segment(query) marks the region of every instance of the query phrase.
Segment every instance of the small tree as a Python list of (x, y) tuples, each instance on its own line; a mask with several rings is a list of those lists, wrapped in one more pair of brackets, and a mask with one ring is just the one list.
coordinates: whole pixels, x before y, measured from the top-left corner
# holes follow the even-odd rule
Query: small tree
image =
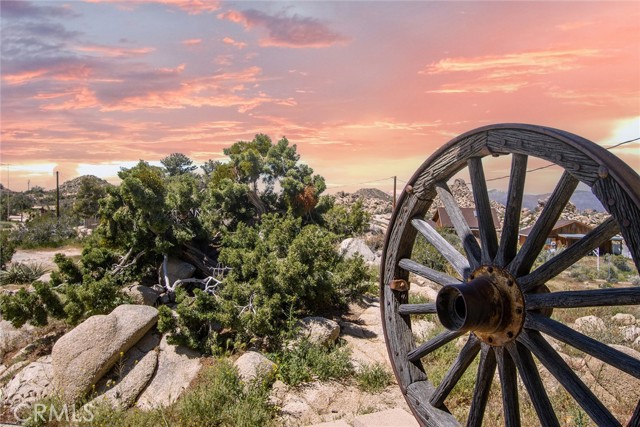
[(160, 160), (160, 161), (165, 168), (168, 174), (172, 176), (180, 175), (193, 172), (198, 167), (192, 163), (194, 162), (185, 155), (181, 153), (173, 153), (168, 156)]
[(88, 176), (82, 179), (73, 204), (73, 210), (80, 218), (91, 218), (97, 216), (99, 208), (99, 200), (106, 196), (106, 188), (98, 180), (93, 177)]

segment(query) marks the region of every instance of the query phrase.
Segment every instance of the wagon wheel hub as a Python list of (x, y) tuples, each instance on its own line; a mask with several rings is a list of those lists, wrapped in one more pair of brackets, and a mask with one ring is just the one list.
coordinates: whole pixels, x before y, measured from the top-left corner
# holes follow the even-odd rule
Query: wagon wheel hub
[(520, 332), (524, 323), (524, 299), (522, 293), (513, 276), (502, 268), (491, 266), (481, 266), (470, 275), (467, 283), (445, 286), (439, 291), (436, 302), (437, 314), (442, 324), (449, 330), (465, 332), (472, 331), (483, 341), (493, 346), (500, 346), (514, 340)]

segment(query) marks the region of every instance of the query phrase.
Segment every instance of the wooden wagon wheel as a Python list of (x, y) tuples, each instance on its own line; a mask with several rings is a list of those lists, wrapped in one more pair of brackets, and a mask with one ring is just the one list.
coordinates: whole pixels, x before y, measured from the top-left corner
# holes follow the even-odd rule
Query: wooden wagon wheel
[[(417, 170), (400, 197), (387, 233), (381, 270), (381, 311), (387, 347), (396, 378), (415, 417), (424, 426), (460, 425), (445, 406), (447, 397), (473, 360), (480, 355), (467, 426), (481, 426), (496, 368), (500, 381), (505, 426), (520, 426), (520, 403), (517, 384), (519, 375), (539, 419), (534, 424), (549, 426), (560, 425), (541, 378), (535, 358), (549, 371), (598, 426), (640, 425), (640, 403), (633, 414), (624, 414), (625, 419), (617, 419), (572, 370), (544, 336), (549, 336), (640, 379), (640, 361), (550, 318), (552, 309), (640, 304), (640, 287), (550, 292), (544, 284), (618, 233), (622, 234), (631, 252), (636, 268), (640, 266), (640, 177), (630, 167), (606, 150), (587, 140), (564, 131), (538, 126), (518, 124), (501, 124), (479, 128), (455, 138), (436, 152)], [(609, 218), (574, 244), (537, 268), (533, 268), (537, 256), (544, 247), (546, 239), (579, 182), (588, 185), (610, 214)], [(528, 156), (545, 159), (563, 168), (564, 172), (527, 239), (518, 251), (518, 234)], [(492, 218), (482, 158), (488, 156), (510, 155), (512, 164), (504, 222), (499, 238)], [(472, 234), (446, 182), (464, 167), (468, 167), (479, 224), (479, 243)], [(439, 385), (428, 380), (429, 366), (423, 366), (421, 358), (461, 336), (469, 337)], [(424, 220), (436, 194), (440, 197), (462, 243), (464, 256)], [(418, 232), (442, 254), (460, 278), (429, 268), (411, 259)], [(409, 273), (417, 274), (441, 286), (435, 303), (409, 304)], [(416, 345), (411, 328), (412, 315), (436, 315), (446, 330), (421, 345)]]

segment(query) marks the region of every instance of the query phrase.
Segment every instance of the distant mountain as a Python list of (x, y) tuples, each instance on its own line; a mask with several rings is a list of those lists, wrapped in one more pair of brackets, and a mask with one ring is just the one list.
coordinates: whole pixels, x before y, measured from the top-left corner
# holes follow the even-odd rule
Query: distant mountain
[(354, 193), (366, 199), (371, 198), (376, 198), (388, 202), (393, 202), (393, 197), (386, 193), (378, 189), (374, 188), (364, 188), (359, 190)]
[[(604, 212), (605, 210), (599, 200), (590, 191), (576, 190), (569, 201), (574, 204), (577, 210), (581, 211), (589, 209), (592, 209), (598, 212)], [(545, 200), (549, 197), (551, 193), (546, 193), (544, 194), (533, 195), (525, 194), (523, 197), (523, 208), (527, 208), (530, 210), (534, 210), (538, 205), (538, 200)], [(501, 204), (506, 205), (507, 197), (507, 193), (499, 190), (489, 190), (489, 199)]]
[(94, 182), (99, 185), (104, 187), (111, 186), (111, 184), (105, 180), (97, 177), (93, 175), (84, 175), (68, 181), (60, 185), (60, 190), (61, 194), (65, 197), (75, 196), (77, 194), (80, 187), (83, 181), (87, 181)]

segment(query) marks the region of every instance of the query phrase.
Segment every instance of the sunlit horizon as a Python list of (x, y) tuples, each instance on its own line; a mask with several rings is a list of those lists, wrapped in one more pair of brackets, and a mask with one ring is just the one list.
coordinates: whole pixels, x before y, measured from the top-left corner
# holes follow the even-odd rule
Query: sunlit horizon
[[(127, 1), (93, 0), (65, 2), (31, 1), (1, 1), (2, 39), (0, 183), (17, 192), (37, 185), (48, 189), (55, 188), (55, 171), (59, 172), (61, 183), (89, 173), (117, 184), (117, 171), (142, 160), (155, 164), (172, 152), (184, 153), (199, 166), (209, 159), (223, 160), (222, 150), (240, 140), (251, 140), (256, 133), (267, 133), (275, 142), (284, 136), (297, 147), (302, 159), (327, 180), (328, 192), (353, 191), (366, 186), (391, 192), (395, 175), (399, 190), (431, 153), (457, 135), (490, 123), (532, 123), (566, 130), (608, 147), (640, 136), (640, 2), (263, 2)], [(640, 143), (631, 143), (611, 151), (640, 172)], [(525, 190), (531, 194), (548, 192), (552, 174), (533, 175)], [(496, 162), (486, 177), (501, 177), (508, 164)], [(505, 189), (508, 179), (489, 181), (490, 188)]]

